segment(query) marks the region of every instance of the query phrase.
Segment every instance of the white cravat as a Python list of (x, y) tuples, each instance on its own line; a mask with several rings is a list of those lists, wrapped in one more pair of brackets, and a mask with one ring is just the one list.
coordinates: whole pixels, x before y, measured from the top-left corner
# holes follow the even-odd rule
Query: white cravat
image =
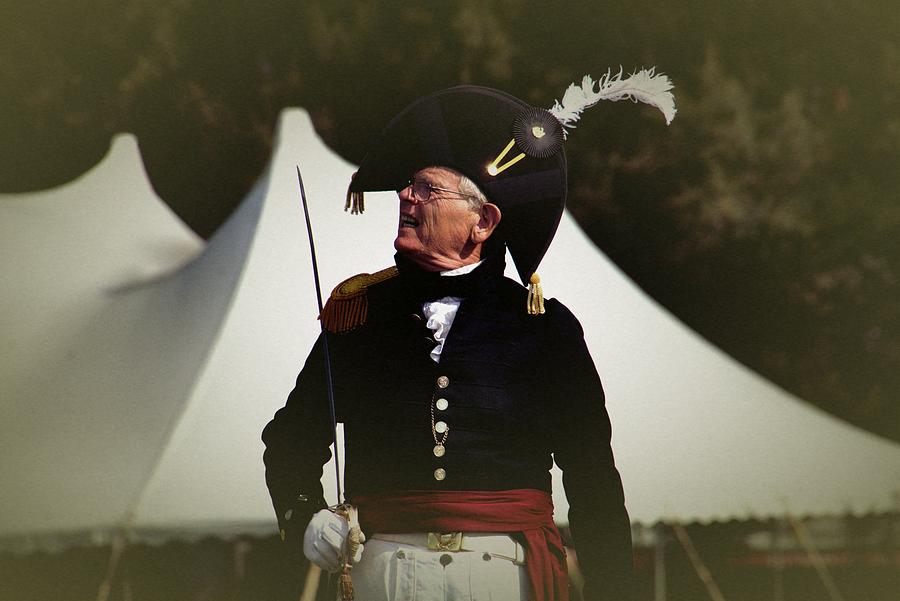
[[(438, 344), (430, 353), (431, 358), (437, 363), (440, 359), (441, 352), (462, 299), (458, 297), (448, 296), (437, 300), (423, 303), (422, 310), (426, 320), (426, 326), (434, 332), (434, 337)], [(479, 262), (451, 270), (441, 272), (441, 276), (452, 276), (461, 275), (471, 272), (483, 262)]]

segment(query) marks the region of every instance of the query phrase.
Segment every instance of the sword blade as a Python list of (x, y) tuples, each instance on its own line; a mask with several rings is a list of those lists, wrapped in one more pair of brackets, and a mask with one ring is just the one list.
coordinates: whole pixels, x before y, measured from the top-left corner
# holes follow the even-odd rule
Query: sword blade
[[(331, 419), (334, 448), (335, 471), (337, 494), (337, 504), (343, 504), (343, 498), (340, 480), (340, 462), (337, 435), (337, 425), (333, 386), (331, 361), (328, 340), (328, 333), (320, 318), (320, 326), (323, 345), (328, 399)], [(313, 234), (305, 190), (299, 166), (296, 166), (299, 186), (306, 224), (310, 249), (314, 282), (319, 313), (320, 316), (323, 310), (323, 306), (316, 254)]]

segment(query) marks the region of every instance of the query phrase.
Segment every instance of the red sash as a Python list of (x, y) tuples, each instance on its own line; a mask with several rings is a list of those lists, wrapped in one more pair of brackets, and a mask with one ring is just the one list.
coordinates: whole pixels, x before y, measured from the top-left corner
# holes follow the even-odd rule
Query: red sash
[(395, 494), (376, 494), (354, 497), (353, 502), (358, 508), (362, 528), (365, 533), (452, 532), (492, 532), (514, 534), (525, 549), (527, 570), (535, 601), (568, 601), (568, 581), (565, 550), (559, 533), (552, 519), (553, 504), (549, 493), (534, 489), (517, 489), (502, 491), (418, 491)]

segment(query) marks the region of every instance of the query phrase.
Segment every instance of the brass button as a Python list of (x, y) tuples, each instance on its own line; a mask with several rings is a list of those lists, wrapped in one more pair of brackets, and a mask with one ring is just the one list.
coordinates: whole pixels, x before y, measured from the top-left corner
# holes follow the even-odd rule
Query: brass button
[(404, 550), (401, 549), (396, 552), (396, 557), (399, 559), (405, 559), (406, 556)]
[(435, 431), (442, 434), (448, 430), (448, 426), (445, 422), (441, 421), (438, 421), (435, 425)]
[(443, 444), (438, 444), (433, 447), (433, 453), (435, 457), (441, 457), (445, 455), (446, 450)]
[(442, 554), (439, 559), (440, 564), (445, 567), (451, 563), (452, 563), (453, 559), (453, 557), (449, 554)]
[(439, 398), (436, 402), (436, 408), (441, 411), (443, 411), (447, 409), (449, 405), (448, 399), (444, 398)]
[(438, 468), (434, 470), (434, 478), (438, 481), (443, 481), (446, 477), (446, 470), (443, 468)]
[(440, 376), (437, 380), (437, 386), (440, 388), (447, 388), (449, 384), (449, 378), (446, 376)]

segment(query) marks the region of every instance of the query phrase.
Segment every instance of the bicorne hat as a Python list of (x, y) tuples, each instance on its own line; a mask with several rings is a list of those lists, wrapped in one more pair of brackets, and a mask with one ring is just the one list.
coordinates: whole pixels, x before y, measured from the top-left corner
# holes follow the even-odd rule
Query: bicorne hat
[[(503, 214), (496, 234), (506, 243), (522, 281), (527, 283), (547, 249), (555, 233), (565, 205), (566, 193), (566, 163), (560, 123), (546, 110), (533, 108), (515, 97), (494, 89), (474, 86), (460, 86), (431, 94), (416, 101), (401, 112), (386, 128), (381, 139), (363, 161), (350, 186), (351, 192), (394, 190), (402, 188), (416, 171), (431, 166), (449, 167), (465, 175), (478, 185), (490, 201), (498, 206)], [(521, 142), (514, 142), (517, 123), (529, 117), (538, 124), (524, 136), (536, 142), (548, 141), (538, 147), (544, 156), (538, 156), (534, 150), (511, 165), (505, 166), (525, 151)], [(500, 160), (496, 160), (511, 141), (513, 145)]]
[(466, 85), (439, 91), (419, 99), (400, 112), (389, 124), (378, 141), (363, 160), (350, 185), (346, 208), (357, 214), (364, 209), (362, 194), (367, 191), (401, 190), (416, 171), (430, 166), (448, 167), (465, 175), (479, 186), (489, 200), (500, 208), (503, 217), (495, 233), (507, 246), (523, 284), (536, 283), (535, 272), (555, 234), (565, 206), (567, 187), (566, 155), (563, 146), (567, 128), (572, 128), (584, 109), (602, 100), (630, 99), (649, 103), (661, 109), (669, 123), (675, 111), (668, 78), (663, 75), (654, 75), (652, 68), (625, 77), (608, 73), (598, 81), (585, 76), (580, 86), (572, 84), (560, 101), (549, 110), (532, 106), (511, 95), (491, 88)]

